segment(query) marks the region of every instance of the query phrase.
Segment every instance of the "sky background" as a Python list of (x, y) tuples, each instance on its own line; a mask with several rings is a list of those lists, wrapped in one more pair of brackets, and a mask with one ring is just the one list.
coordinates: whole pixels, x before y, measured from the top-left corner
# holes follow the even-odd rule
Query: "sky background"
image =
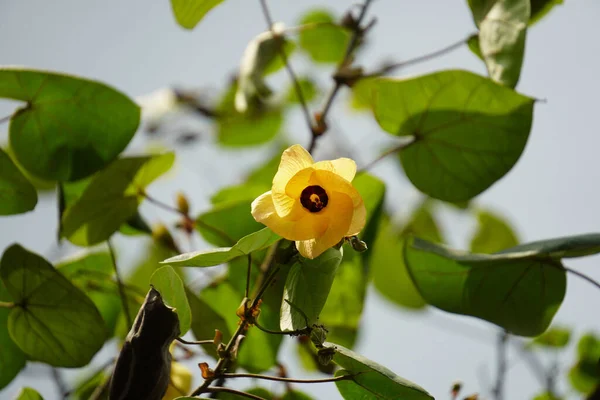
[[(170, 85), (222, 89), (237, 66), (247, 42), (267, 27), (257, 0), (227, 0), (212, 11), (192, 32), (181, 29), (175, 22), (168, 1), (118, 0), (93, 1), (57, 0), (5, 0), (0, 2), (0, 65), (18, 65), (76, 74), (102, 81), (136, 97)], [(527, 147), (517, 165), (501, 180), (475, 200), (477, 204), (507, 215), (524, 241), (599, 231), (600, 172), (598, 124), (600, 49), (598, 44), (600, 4), (597, 0), (570, 0), (529, 30), (525, 60), (518, 91), (547, 101), (536, 104), (533, 127)], [(466, 393), (479, 392), (487, 398), (494, 376), (496, 329), (491, 325), (471, 318), (452, 315), (433, 309), (421, 314), (400, 309), (369, 290), (361, 335), (354, 350), (426, 388), (438, 399), (447, 399), (452, 381), (464, 381)], [(369, 37), (369, 45), (360, 55), (360, 64), (373, 67), (383, 60), (405, 60), (447, 46), (476, 30), (465, 0), (433, 0), (421, 1), (375, 0), (370, 13), (379, 20)], [(150, 188), (151, 195), (169, 202), (176, 191), (183, 188), (192, 200), (195, 212), (207, 210), (209, 195), (225, 185), (239, 182), (239, 174), (262, 161), (269, 149), (238, 151), (216, 149), (207, 135), (197, 146), (179, 151), (177, 165), (165, 179)], [(371, 118), (349, 114), (344, 96), (340, 96), (330, 115), (332, 129), (318, 146), (316, 159), (330, 158), (340, 142), (361, 166), (374, 159), (386, 144), (385, 135)], [(50, 196), (42, 198), (34, 212), (0, 219), (0, 249), (14, 242), (51, 258), (56, 224), (56, 201)], [(574, 326), (576, 336), (590, 329), (600, 333), (600, 319), (595, 316), (600, 305), (600, 292), (588, 283), (569, 275), (566, 298), (554, 322)], [(392, 158), (371, 170), (388, 182), (388, 204), (401, 214), (407, 214), (418, 196)], [(458, 68), (485, 74), (484, 66), (465, 47), (439, 59), (398, 72), (401, 76)], [(539, 382), (517, 355), (511, 352), (505, 399), (528, 399), (539, 390)], [(279, 1), (269, 2), (274, 19), (293, 26), (303, 12), (317, 5), (341, 14), (353, 1)], [(0, 393), (0, 399), (11, 399), (24, 384), (41, 389), (47, 400), (56, 398), (55, 389), (44, 368), (31, 364), (10, 386)], [(449, 209), (443, 209), (441, 224), (451, 244), (464, 249), (475, 221)], [(285, 130), (290, 141), (307, 145), (309, 135), (299, 112), (289, 117)], [(567, 265), (600, 280), (599, 256), (567, 261)], [(333, 384), (305, 385), (301, 389), (320, 399), (340, 398)], [(306, 375), (296, 366), (294, 350), (288, 341), (280, 355), (294, 376)], [(116, 243), (125, 260), (135, 259), (137, 247), (125, 238)], [(150, 221), (172, 217), (144, 203), (142, 212)], [(319, 67), (315, 76), (328, 88), (329, 67)], [(0, 117), (10, 114), (17, 104), (0, 100)], [(296, 62), (298, 72), (307, 72), (310, 65), (300, 58)], [(136, 138), (130, 151), (143, 151), (144, 140)], [(0, 125), (0, 143), (6, 141), (8, 124)], [(287, 86), (287, 76), (281, 73), (273, 81)], [(570, 348), (563, 364), (567, 368), (574, 350)], [(229, 161), (225, 167), (212, 161), (225, 158)]]

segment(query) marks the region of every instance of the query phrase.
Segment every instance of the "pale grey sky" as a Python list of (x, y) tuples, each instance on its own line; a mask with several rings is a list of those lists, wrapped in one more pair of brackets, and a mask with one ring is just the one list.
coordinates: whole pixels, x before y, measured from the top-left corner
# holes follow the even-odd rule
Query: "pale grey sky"
[[(180, 29), (173, 19), (168, 1), (118, 0), (95, 1), (57, 0), (4, 0), (0, 2), (0, 65), (17, 65), (67, 72), (104, 81), (134, 97), (171, 84), (222, 88), (236, 66), (248, 41), (266, 27), (257, 0), (228, 0), (211, 12), (192, 32)], [(477, 199), (477, 204), (507, 214), (525, 241), (596, 231), (600, 231), (599, 191), (600, 161), (597, 155), (600, 144), (597, 120), (600, 88), (599, 2), (595, 0), (570, 0), (529, 31), (524, 68), (518, 90), (548, 102), (536, 104), (533, 130), (523, 156), (512, 171)], [(450, 386), (456, 379), (465, 382), (465, 391), (487, 393), (487, 384), (493, 380), (495, 328), (486, 323), (433, 310), (420, 314), (401, 310), (385, 301), (374, 291), (369, 292), (357, 351), (426, 388), (438, 399), (447, 399)], [(370, 39), (370, 46), (360, 55), (364, 65), (373, 65), (384, 59), (406, 59), (439, 49), (466, 36), (475, 29), (465, 0), (432, 0), (420, 1), (376, 0), (370, 13), (379, 19)], [(237, 174), (260, 161), (260, 155), (245, 155), (235, 151), (215, 150), (207, 139), (192, 151), (183, 151), (171, 177), (150, 188), (159, 197), (168, 201), (176, 190), (184, 187), (199, 212), (208, 207), (207, 195), (236, 179)], [(386, 136), (370, 118), (348, 115), (341, 96), (331, 115), (333, 128), (317, 151), (317, 158), (326, 156), (335, 141), (344, 138), (355, 151), (357, 160), (362, 165), (376, 156)], [(54, 240), (56, 218), (54, 198), (43, 198), (33, 213), (0, 219), (0, 249), (16, 241), (37, 252), (46, 253)], [(593, 316), (600, 305), (600, 292), (576, 277), (569, 277), (567, 296), (554, 322), (575, 326), (577, 335), (587, 330), (600, 331), (600, 321)], [(392, 160), (385, 160), (373, 171), (390, 182), (388, 200), (406, 214), (416, 194)], [(505, 399), (527, 399), (540, 390), (535, 377), (512, 352)], [(293, 26), (301, 12), (317, 5), (343, 12), (353, 1), (279, 1), (270, 1), (273, 17)], [(485, 74), (484, 66), (464, 48), (437, 60), (408, 69), (400, 74), (418, 74), (441, 69), (462, 68)], [(54, 389), (41, 368), (30, 368), (0, 394), (1, 399), (10, 399), (23, 384), (42, 389), (47, 400), (55, 398)], [(456, 212), (445, 210), (441, 220), (452, 244), (463, 248), (474, 223)], [(299, 114), (294, 114), (286, 127), (291, 139), (307, 145), (308, 134)], [(600, 281), (599, 256), (567, 262)], [(333, 384), (301, 387), (319, 399), (340, 398)], [(212, 166), (206, 161), (225, 156), (234, 161), (228, 170)], [(170, 217), (145, 204), (141, 211), (151, 219)], [(295, 356), (289, 343), (282, 354), (282, 360), (292, 365)], [(0, 117), (10, 113), (14, 103), (0, 102)], [(328, 68), (319, 69), (319, 78), (326, 84)], [(7, 124), (0, 126), (0, 143), (6, 139)], [(131, 241), (118, 242), (125, 253)], [(466, 328), (478, 339), (458, 333)], [(281, 75), (275, 81), (287, 83), (287, 76)], [(300, 62), (297, 69), (306, 71), (306, 63)], [(292, 367), (293, 375), (303, 375), (302, 371)]]

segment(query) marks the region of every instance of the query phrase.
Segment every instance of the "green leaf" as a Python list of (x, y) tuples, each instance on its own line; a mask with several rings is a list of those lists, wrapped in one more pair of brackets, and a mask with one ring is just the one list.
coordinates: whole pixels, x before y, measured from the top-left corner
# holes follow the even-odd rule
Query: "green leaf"
[(477, 214), (478, 224), (477, 229), (471, 240), (470, 249), (472, 253), (493, 253), (516, 246), (519, 241), (514, 231), (508, 222), (498, 215), (488, 211), (480, 210)]
[(180, 332), (180, 336), (185, 335), (190, 328), (192, 317), (190, 309), (182, 280), (171, 266), (166, 266), (160, 268), (155, 271), (150, 280), (151, 285), (159, 292), (168, 306), (172, 307), (177, 314), (179, 320)]
[[(374, 241), (377, 234), (382, 212), (386, 189), (385, 183), (378, 178), (367, 173), (360, 173), (355, 178), (352, 183), (361, 196), (364, 202), (366, 211), (367, 219), (365, 226), (359, 237), (369, 244)], [(364, 258), (369, 258), (369, 252), (366, 252)]]
[[(276, 398), (271, 392), (266, 389), (259, 387), (255, 387), (250, 389), (243, 389), (242, 391), (249, 394), (254, 395), (266, 400), (272, 400)], [(235, 394), (231, 393), (219, 393), (218, 398), (221, 400), (247, 400), (248, 397)], [(197, 397), (181, 397), (174, 400), (197, 400)]]
[(400, 377), (387, 368), (337, 344), (331, 343), (325, 343), (325, 346), (335, 349), (335, 354), (333, 359), (336, 364), (340, 365), (343, 369), (336, 372), (335, 376), (348, 375), (355, 375), (352, 379), (339, 381), (335, 382), (337, 387), (344, 399), (368, 399), (375, 398), (379, 399), (426, 400), (433, 400), (433, 397), (424, 389), (419, 386)]
[(591, 394), (600, 383), (600, 364), (598, 360), (581, 359), (569, 370), (568, 378), (571, 385), (577, 392), (584, 394)]
[(43, 400), (43, 397), (34, 389), (27, 387), (21, 389), (15, 400)]
[(374, 83), (376, 82), (376, 78), (365, 78), (367, 79), (362, 79), (355, 83), (351, 88), (352, 90), (350, 100), (350, 108), (354, 111), (366, 111), (371, 108), (371, 104), (372, 92), (374, 88)]
[(0, 215), (5, 215), (18, 214), (33, 210), (37, 203), (37, 193), (35, 188), (12, 161), (6, 152), (0, 149)]
[(600, 337), (592, 333), (587, 333), (581, 337), (578, 343), (577, 348), (577, 353), (579, 358), (581, 359), (594, 361), (600, 359)]
[(121, 158), (97, 174), (87, 186), (77, 201), (65, 211), (62, 220), (62, 236), (68, 238), (72, 243), (82, 246), (90, 246), (108, 239), (124, 223), (136, 214), (138, 206), (144, 198), (142, 194), (147, 186), (158, 177), (170, 169), (174, 161), (174, 153), (169, 153), (157, 156), (152, 156)]
[(11, 310), (8, 321), (8, 329), (13, 340), (32, 360), (39, 361), (58, 367), (81, 367), (88, 364), (96, 353), (102, 346), (107, 336), (106, 328), (100, 314), (90, 299), (79, 289), (72, 284), (45, 259), (15, 244), (11, 246), (4, 252), (0, 265), (0, 277), (17, 306)]
[(480, 60), (484, 61), (484, 58), (481, 52), (479, 41), (479, 36), (475, 34), (470, 36), (467, 41), (467, 45), (470, 51), (477, 56)]
[(453, 70), (435, 73), (412, 79), (399, 80), (390, 78), (379, 79), (373, 92), (372, 103), (375, 116), (382, 129), (396, 136), (413, 136), (414, 141), (400, 150), (400, 160), (409, 179), (418, 189), (432, 197), (449, 202), (459, 202), (467, 200), (482, 192), (506, 174), (518, 160), (526, 144), (531, 126), (534, 100), (482, 77), (466, 71)]
[(558, 397), (548, 392), (544, 392), (535, 396), (533, 400), (565, 400), (561, 397)]
[(280, 109), (270, 109), (270, 110), (254, 112), (252, 111), (243, 114), (234, 112), (218, 120), (218, 143), (225, 147), (238, 147), (259, 145), (267, 142), (274, 138), (280, 130), (283, 124), (283, 115)]
[[(300, 259), (293, 265), (286, 279), (283, 300), (281, 307), (280, 329), (284, 331), (301, 329), (311, 325), (316, 323), (329, 295), (337, 269), (342, 259), (342, 251), (334, 248), (330, 248), (314, 260)], [(304, 317), (298, 310), (302, 311), (307, 316), (308, 322)]]
[(255, 232), (240, 239), (233, 247), (221, 248), (185, 253), (162, 261), (162, 263), (167, 264), (189, 267), (206, 267), (218, 265), (226, 263), (236, 258), (247, 255), (259, 250), (265, 249), (282, 238), (267, 228), (263, 228), (261, 231)]
[(178, 24), (186, 29), (193, 29), (204, 17), (211, 9), (220, 4), (224, 0), (171, 0), (171, 6)]
[(124, 150), (136, 131), (140, 121), (140, 108), (128, 97), (112, 88), (98, 82), (62, 74), (16, 68), (0, 68), (0, 96), (28, 103), (12, 116), (9, 129), (10, 145), (19, 163), (28, 171), (39, 177), (51, 180), (70, 181), (81, 179), (103, 168), (112, 161)]
[[(19, 373), (26, 366), (26, 356), (15, 343), (11, 338), (8, 329), (8, 321), (11, 310), (7, 308), (0, 308), (0, 390), (7, 386)], [(13, 302), (7, 291), (1, 279), (0, 280), (0, 302)]]
[(560, 261), (523, 252), (513, 252), (493, 255), (471, 254), (451, 250), (420, 239), (408, 239), (405, 246), (405, 261), (414, 283), (423, 297), (429, 304), (449, 312), (477, 317), (493, 323), (517, 335), (528, 336), (537, 336), (544, 332), (550, 324), (564, 297), (566, 286), (566, 273)]
[[(309, 103), (315, 99), (319, 93), (319, 89), (316, 85), (315, 81), (309, 77), (300, 77), (298, 80), (305, 102)], [(287, 91), (287, 101), (292, 104), (301, 104), (297, 94), (297, 91), (294, 85), (290, 85)]]
[[(225, 338), (230, 337), (231, 335), (226, 322), (224, 318), (211, 308), (211, 306), (191, 292), (190, 290), (187, 290), (187, 296), (192, 315), (191, 329), (197, 340), (207, 340), (213, 338), (215, 334), (215, 330), (219, 330)], [(215, 346), (211, 344), (202, 346), (206, 353), (216, 359), (217, 357)]]
[(290, 390), (285, 393), (281, 399), (282, 400), (311, 400), (314, 398), (302, 392), (295, 390)]
[(543, 18), (557, 5), (561, 5), (565, 2), (562, 0), (530, 0), (531, 8), (531, 13), (529, 21), (529, 26), (532, 26)]
[(243, 184), (226, 187), (222, 189), (211, 197), (211, 203), (216, 206), (222, 204), (236, 203), (242, 201), (247, 201), (255, 198), (259, 196), (270, 189), (270, 187), (263, 184), (246, 183)]
[(335, 24), (335, 19), (331, 13), (325, 9), (314, 9), (302, 16), (299, 25), (303, 25), (316, 24), (313, 26), (308, 26), (299, 33), (299, 43), (301, 48), (308, 53), (312, 60), (318, 63), (338, 63), (343, 60), (350, 38), (350, 34), (343, 28)]
[(547, 257), (555, 259), (580, 257), (600, 253), (600, 233), (585, 234), (538, 241), (531, 242), (506, 249), (497, 254), (518, 253), (516, 252), (527, 253), (531, 256), (538, 256)]
[(545, 332), (541, 335), (535, 338), (532, 342), (532, 344), (545, 347), (552, 348), (563, 348), (567, 346), (569, 342), (571, 334), (571, 329), (564, 327), (552, 327)]
[(490, 76), (493, 80), (509, 87), (515, 87), (519, 79), (524, 56), (527, 27), (531, 13), (530, 0), (468, 0), (476, 24), (479, 29), (479, 47)]
[(266, 187), (265, 192), (271, 188), (273, 178), (277, 171), (281, 160), (281, 155), (287, 146), (278, 149), (270, 159), (264, 164), (256, 168), (250, 172), (246, 178), (247, 184), (262, 185)]
[(118, 316), (122, 308), (122, 304), (119, 295), (116, 281), (113, 278), (114, 267), (110, 256), (108, 252), (96, 252), (87, 254), (63, 261), (56, 266), (59, 271), (77, 287), (87, 294), (101, 314), (110, 333), (114, 332), (116, 325)]

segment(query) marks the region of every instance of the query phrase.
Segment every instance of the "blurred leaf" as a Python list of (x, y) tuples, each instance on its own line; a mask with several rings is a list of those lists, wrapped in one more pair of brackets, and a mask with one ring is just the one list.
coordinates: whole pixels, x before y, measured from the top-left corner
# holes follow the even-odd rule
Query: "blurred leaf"
[[(219, 330), (225, 338), (232, 336), (224, 318), (211, 308), (211, 306), (203, 300), (188, 290), (187, 295), (192, 315), (192, 319), (191, 330), (198, 341), (212, 339), (215, 335), (215, 330)], [(216, 358), (216, 354), (215, 345), (202, 345), (205, 352), (214, 358)]]
[(121, 311), (122, 307), (121, 301), (118, 292), (117, 283), (113, 279), (114, 267), (109, 253), (105, 252), (99, 252), (95, 253), (90, 253), (60, 262), (56, 267), (63, 275), (82, 291), (88, 295), (99, 311), (103, 318), (110, 334), (113, 335), (116, 325), (118, 316)]
[(479, 41), (479, 36), (475, 34), (473, 35), (472, 35), (468, 38), (467, 43), (468, 47), (472, 53), (476, 55), (480, 60), (484, 61), (484, 58), (481, 52)]
[(401, 236), (406, 237), (410, 235), (413, 235), (432, 242), (439, 243), (444, 242), (441, 231), (436, 220), (435, 219), (433, 214), (431, 204), (427, 200), (414, 210), (408, 222), (406, 223), (401, 232)]
[(274, 138), (280, 130), (283, 124), (283, 116), (280, 109), (265, 110), (267, 111), (253, 112), (251, 111), (245, 114), (233, 113), (225, 117), (218, 121), (218, 143), (223, 146), (228, 147), (237, 147), (259, 145), (267, 142)]
[[(242, 346), (237, 360), (239, 365), (251, 372), (258, 373), (268, 370), (276, 364), (278, 350), (282, 339), (281, 335), (271, 335), (256, 329), (250, 329), (247, 333)], [(228, 281), (224, 281), (215, 286), (210, 286), (204, 289), (200, 295), (201, 299), (213, 307), (213, 310), (223, 317), (226, 321), (230, 332), (234, 332), (238, 328), (239, 318), (235, 313), (243, 298), (243, 294), (238, 293)], [(229, 338), (224, 338), (224, 340), (229, 340)]]
[[(278, 56), (271, 60), (271, 61), (267, 66), (264, 71), (265, 75), (268, 75), (277, 72), (285, 67), (285, 63), (281, 56)], [(291, 57), (296, 49), (296, 44), (291, 40), (286, 39), (284, 43), (284, 51), (287, 58)], [(278, 55), (280, 50), (277, 50)]]
[[(283, 301), (281, 305), (281, 316), (280, 327), (282, 331), (292, 331), (304, 328), (316, 323), (329, 295), (337, 269), (342, 259), (342, 251), (331, 247), (321, 255), (313, 260), (301, 258), (291, 267), (285, 285)], [(304, 317), (298, 310), (302, 311), (307, 316), (308, 322)]]
[(528, 25), (531, 26), (538, 22), (548, 14), (552, 10), (554, 6), (564, 4), (563, 0), (530, 0), (531, 8), (531, 13)]
[(301, 31), (300, 30), (299, 39), (300, 47), (309, 54), (312, 60), (318, 63), (338, 63), (343, 60), (350, 38), (350, 33), (340, 26), (335, 25), (335, 19), (331, 13), (325, 9), (313, 9), (302, 16), (299, 25), (303, 25), (316, 24)]
[(150, 278), (150, 283), (161, 295), (166, 305), (172, 307), (177, 314), (179, 321), (180, 336), (185, 335), (190, 328), (192, 317), (183, 283), (181, 279), (171, 266), (165, 266), (156, 270)]
[(138, 210), (137, 212), (122, 225), (120, 226), (119, 231), (121, 233), (128, 236), (147, 235), (152, 235), (152, 229), (146, 221), (140, 214)]
[(571, 386), (578, 392), (584, 394), (591, 394), (600, 383), (600, 363), (599, 359), (594, 360), (586, 359), (581, 359), (569, 370), (568, 377)]
[(81, 179), (103, 168), (112, 161), (124, 150), (136, 131), (140, 121), (140, 109), (133, 101), (123, 94), (101, 83), (73, 76), (42, 71), (2, 67), (0, 71), (0, 96), (28, 103), (12, 116), (9, 129), (10, 145), (19, 163), (28, 171), (39, 177), (50, 180), (69, 181)]
[(27, 387), (25, 387), (20, 390), (15, 400), (43, 400), (43, 397), (34, 389)]
[(171, 368), (169, 384), (166, 392), (161, 399), (166, 400), (172, 400), (178, 396), (182, 396), (190, 392), (192, 388), (192, 374), (190, 370), (185, 366), (180, 363), (172, 361)]
[(294, 390), (290, 390), (285, 393), (281, 399), (282, 400), (311, 400), (314, 398), (310, 396), (309, 395), (299, 391)]
[(372, 100), (375, 116), (381, 128), (396, 136), (413, 136), (415, 140), (400, 150), (399, 157), (407, 176), (418, 189), (432, 197), (449, 202), (465, 201), (481, 193), (506, 174), (518, 160), (526, 144), (531, 126), (534, 100), (482, 77), (466, 71), (453, 70), (435, 73), (412, 79), (402, 79), (382, 78), (377, 81)]
[[(315, 99), (319, 93), (319, 89), (316, 85), (315, 81), (309, 77), (300, 77), (298, 80), (305, 102), (309, 103)], [(287, 101), (292, 104), (301, 104), (297, 94), (297, 91), (294, 85), (290, 85), (287, 91)]]
[(256, 168), (250, 172), (246, 179), (249, 184), (262, 185), (266, 187), (265, 192), (271, 188), (273, 178), (277, 171), (281, 160), (281, 155), (285, 148), (282, 148), (275, 152), (273, 157), (269, 159), (266, 163)]
[(471, 240), (470, 247), (471, 252), (476, 253), (493, 253), (519, 245), (519, 241), (514, 231), (508, 222), (499, 215), (483, 210), (477, 211), (478, 227)]
[(515, 87), (519, 79), (524, 56), (527, 27), (531, 13), (530, 0), (468, 0), (476, 24), (479, 29), (479, 47), (488, 70), (489, 76), (495, 81), (509, 87)]
[(581, 337), (578, 343), (577, 348), (578, 357), (581, 359), (587, 359), (592, 361), (600, 359), (600, 337), (593, 333), (587, 333)]
[(265, 249), (282, 238), (266, 227), (261, 230), (253, 233), (242, 238), (232, 247), (227, 247), (186, 253), (161, 261), (165, 264), (177, 265), (185, 267), (209, 267), (226, 263), (236, 258), (247, 255), (259, 250)]
[(193, 29), (211, 9), (220, 4), (224, 0), (171, 0), (171, 6), (178, 24), (186, 29)]
[(493, 323), (516, 335), (527, 336), (537, 336), (544, 332), (550, 324), (564, 297), (566, 286), (566, 273), (559, 261), (529, 253), (515, 252), (491, 255), (473, 254), (451, 250), (417, 238), (407, 239), (405, 247), (405, 261), (412, 278), (420, 293), (429, 304), (449, 312), (477, 317)]
[(211, 197), (211, 203), (216, 206), (221, 204), (234, 203), (241, 201), (246, 201), (257, 197), (269, 190), (270, 187), (261, 184), (246, 183), (238, 185), (229, 186), (222, 189)]
[(325, 346), (335, 349), (334, 362), (344, 368), (336, 372), (335, 376), (348, 375), (352, 375), (357, 374), (351, 379), (334, 382), (344, 399), (368, 399), (375, 398), (379, 399), (428, 400), (433, 400), (432, 396), (419, 386), (400, 377), (387, 368), (368, 359), (352, 351), (334, 343), (325, 343)]
[(563, 348), (567, 346), (569, 342), (571, 334), (571, 329), (564, 327), (552, 327), (545, 332), (541, 335), (535, 338), (532, 342), (532, 344), (545, 347), (554, 348)]
[(352, 110), (357, 111), (368, 111), (371, 107), (372, 92), (375, 86), (376, 78), (368, 78), (366, 79), (361, 79), (351, 87), (352, 90), (350, 100), (350, 106)]
[[(97, 387), (104, 383), (106, 379), (110, 379), (110, 376), (107, 376), (103, 369), (100, 371), (95, 371), (92, 375), (86, 376), (83, 380), (78, 380), (73, 389), (71, 396), (69, 399), (74, 400), (89, 400)], [(102, 395), (99, 400), (108, 400), (108, 395), (106, 392), (103, 397)]]
[[(259, 387), (255, 387), (248, 389), (243, 389), (242, 391), (249, 394), (257, 396), (266, 400), (274, 400), (276, 397), (270, 392), (266, 389)], [(236, 394), (228, 393), (219, 393), (218, 398), (221, 400), (247, 400), (249, 397), (241, 396)], [(187, 397), (185, 398), (180, 398), (175, 400), (195, 400), (198, 398)]]
[(33, 175), (29, 172), (21, 165), (19, 163), (15, 155), (10, 146), (6, 146), (3, 150), (4, 150), (13, 163), (23, 175), (33, 186), (38, 192), (50, 192), (54, 190), (56, 186), (56, 182), (52, 180), (47, 180), (39, 178)]
[(161, 175), (170, 169), (174, 161), (174, 153), (169, 153), (157, 156), (151, 156), (124, 158), (119, 159), (97, 174), (89, 184), (76, 202), (65, 211), (62, 220), (63, 230), (61, 234), (73, 243), (82, 246), (90, 246), (108, 239), (124, 223), (134, 216), (139, 205), (144, 199), (142, 194), (148, 185)]
[(553, 259), (569, 258), (573, 258), (596, 254), (600, 252), (600, 233), (591, 233), (538, 241), (523, 244), (500, 251), (498, 254), (521, 253), (527, 253), (531, 256), (549, 257)]
[(533, 400), (564, 400), (563, 398), (555, 396), (552, 394), (548, 392), (544, 392), (534, 397)]
[[(384, 182), (378, 178), (367, 173), (361, 173), (356, 176), (352, 183), (361, 196), (365, 204), (367, 219), (365, 226), (359, 236), (363, 240), (369, 245), (374, 241), (377, 234), (386, 191), (386, 187)], [(368, 251), (364, 253), (364, 259), (368, 259), (370, 255)]]
[[(11, 310), (7, 308), (0, 308), (0, 391), (12, 381), (26, 365), (26, 356), (11, 338), (8, 329), (8, 321)], [(0, 280), (0, 302), (12, 302), (12, 299), (8, 293), (1, 279)]]
[(79, 289), (74, 286), (47, 261), (41, 257), (15, 244), (11, 246), (4, 252), (0, 265), (0, 276), (8, 292), (16, 303), (16, 307), (11, 309), (8, 321), (8, 329), (13, 340), (32, 360), (44, 362), (50, 365), (60, 367), (81, 367), (88, 364), (96, 353), (102, 346), (107, 336), (106, 328), (100, 314), (90, 299)]
[(12, 161), (10, 157), (0, 148), (0, 215), (5, 215), (18, 214), (30, 211), (34, 209), (37, 203), (37, 193), (35, 188)]

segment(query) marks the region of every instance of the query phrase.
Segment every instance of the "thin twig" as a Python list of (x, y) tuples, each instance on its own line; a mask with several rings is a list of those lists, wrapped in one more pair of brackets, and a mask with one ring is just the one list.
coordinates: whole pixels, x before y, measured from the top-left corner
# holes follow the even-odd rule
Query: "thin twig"
[(376, 71), (362, 75), (360, 79), (366, 78), (375, 77), (387, 74), (397, 69), (428, 61), (453, 51), (459, 48), (466, 43), (471, 35), (463, 39), (443, 48), (430, 53), (411, 59), (401, 62), (386, 65), (380, 69)]
[(212, 387), (204, 389), (204, 392), (213, 393), (218, 392), (222, 392), (234, 394), (238, 396), (245, 397), (250, 399), (261, 400), (265, 400), (265, 398), (248, 393), (228, 388), (222, 387)]
[(301, 329), (290, 331), (279, 331), (273, 330), (266, 328), (259, 324), (257, 320), (255, 318), (254, 323), (254, 325), (260, 330), (270, 334), (283, 335), (295, 336), (306, 335), (310, 334), (311, 329), (309, 328), (311, 327), (306, 327)]
[(358, 170), (357, 173), (361, 173), (371, 168), (380, 161), (390, 155), (398, 152), (402, 150), (415, 142), (414, 136), (408, 141), (397, 146), (391, 148), (382, 153), (382, 154), (372, 161)]
[(525, 343), (514, 343), (522, 358), (529, 366), (529, 367), (536, 376), (546, 392), (550, 394), (552, 398), (556, 397), (555, 384), (556, 377), (553, 369), (547, 369), (536, 355), (526, 347)]
[(250, 285), (251, 276), (252, 264), (252, 258), (251, 254), (248, 254), (247, 257), (248, 261), (247, 268), (247, 273), (245, 291), (245, 296), (247, 299), (249, 295)]
[(10, 120), (14, 114), (10, 114), (10, 115), (0, 118), (0, 124), (4, 123)]
[(52, 367), (51, 372), (52, 378), (57, 388), (60, 397), (64, 398), (69, 391), (65, 382), (60, 372), (57, 368)]
[(294, 383), (323, 383), (340, 381), (345, 380), (352, 380), (355, 375), (341, 375), (336, 377), (320, 379), (300, 379), (288, 378), (273, 376), (257, 374), (243, 373), (224, 373), (223, 376), (227, 378), (248, 378), (268, 380), (274, 381)]
[(127, 302), (127, 298), (124, 290), (124, 286), (122, 281), (120, 275), (116, 260), (115, 252), (110, 240), (107, 240), (107, 244), (113, 265), (117, 282), (117, 285), (123, 308), (127, 323), (128, 330), (132, 325), (133, 321), (131, 316)]
[(197, 345), (210, 344), (214, 344), (214, 340), (210, 340), (192, 341), (188, 341), (181, 338), (176, 338), (177, 341), (184, 344), (189, 345)]
[[(339, 66), (346, 66), (350, 60), (354, 51), (358, 45), (361, 38), (364, 32), (361, 27), (361, 25), (367, 13), (367, 11), (373, 0), (365, 0), (360, 13), (356, 21), (356, 28), (353, 33), (346, 50), (345, 56)], [(343, 84), (341, 80), (336, 79), (334, 74), (334, 84), (324, 100), (324, 104), (320, 112), (318, 113), (319, 119), (324, 124), (326, 124), (326, 117), (330, 110), (334, 100)], [(316, 146), (317, 139), (322, 135), (322, 131), (321, 134), (312, 136), (308, 149), (311, 154)]]
[[(296, 74), (285, 52), (284, 42), (283, 38), (279, 37), (279, 44), (278, 49), (280, 56), (284, 63), (293, 85), (304, 115), (306, 122), (310, 131), (313, 136), (316, 134), (312, 117), (302, 90), (302, 86), (300, 84)], [(261, 7), (269, 29), (274, 38), (277, 38), (279, 34), (275, 32), (273, 28), (274, 22), (267, 4), (266, 0), (260, 0)]]
[(507, 342), (509, 338), (509, 335), (508, 331), (503, 331), (498, 335), (497, 354), (497, 371), (496, 382), (494, 387), (492, 391), (494, 396), (495, 400), (502, 400), (503, 396), (507, 367), (506, 352), (507, 354)]
[(566, 271), (575, 275), (587, 281), (595, 286), (599, 289), (600, 289), (600, 283), (592, 278), (578, 271), (565, 266), (563, 266)]

